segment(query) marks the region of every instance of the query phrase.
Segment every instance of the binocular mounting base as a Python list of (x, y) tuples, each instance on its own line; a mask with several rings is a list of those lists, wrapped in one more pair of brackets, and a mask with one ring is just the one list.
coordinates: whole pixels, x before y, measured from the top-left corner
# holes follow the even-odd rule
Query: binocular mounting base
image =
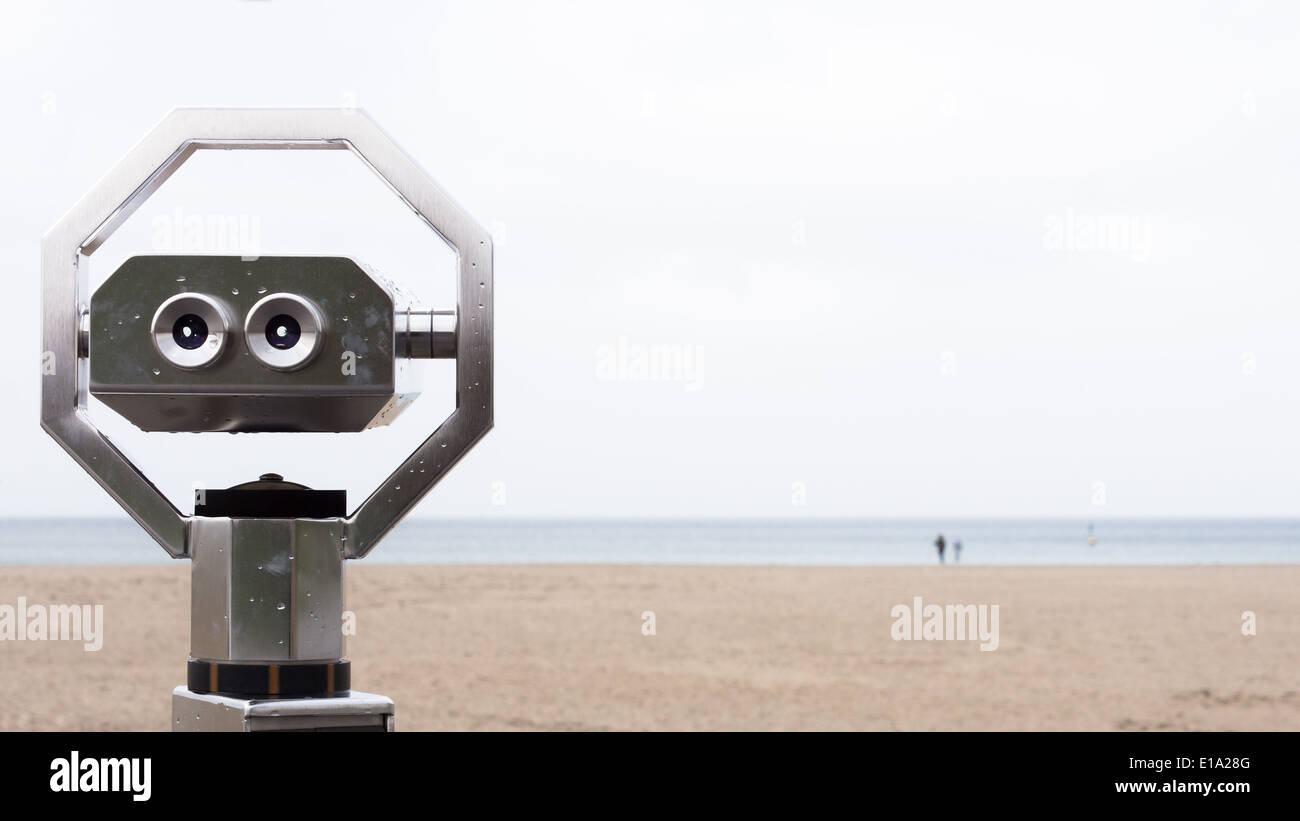
[(183, 686), (177, 686), (172, 695), (172, 730), (178, 732), (287, 732), (300, 731), (367, 732), (394, 732), (394, 702), (387, 697), (355, 691), (339, 696), (320, 698), (255, 699), (196, 693)]

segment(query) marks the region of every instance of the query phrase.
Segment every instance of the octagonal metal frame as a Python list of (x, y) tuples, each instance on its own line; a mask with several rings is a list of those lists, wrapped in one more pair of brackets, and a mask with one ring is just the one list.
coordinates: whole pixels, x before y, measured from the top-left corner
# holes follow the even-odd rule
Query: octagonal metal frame
[(492, 297), (492, 237), (360, 109), (174, 109), (44, 235), (42, 247), (42, 331), (44, 368), (40, 424), (172, 557), (187, 558), (192, 517), (183, 515), (147, 477), (93, 425), (88, 413), (88, 360), (77, 355), (81, 318), (89, 303), (88, 276), (80, 257), (91, 255), (133, 212), (195, 152), (204, 149), (275, 150), (350, 150), (456, 252), (458, 273), (457, 308), (456, 405), (452, 414), (345, 519), (346, 558), (363, 558), (493, 426)]

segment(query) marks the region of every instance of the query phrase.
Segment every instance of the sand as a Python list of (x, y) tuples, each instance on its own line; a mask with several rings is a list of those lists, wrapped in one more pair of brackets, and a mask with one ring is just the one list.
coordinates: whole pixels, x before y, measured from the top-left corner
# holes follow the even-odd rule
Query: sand
[[(357, 636), (349, 641), (354, 687), (394, 697), (401, 730), (779, 729), (784, 730), (1300, 730), (1300, 566), (1013, 568), (789, 568), (638, 566), (395, 566), (360, 562), (349, 567), (348, 607), (357, 614)], [(146, 567), (0, 567), (0, 602), (103, 603), (105, 646), (93, 654), (70, 642), (0, 642), (0, 729), (163, 730), (168, 727), (170, 689), (183, 681), (188, 643), (188, 565)], [(894, 641), (890, 609), (917, 596), (927, 603), (999, 605), (999, 647), (985, 653), (972, 641)], [(1242, 636), (1242, 613), (1255, 612), (1257, 635)], [(643, 635), (643, 611), (655, 613), (655, 636)]]

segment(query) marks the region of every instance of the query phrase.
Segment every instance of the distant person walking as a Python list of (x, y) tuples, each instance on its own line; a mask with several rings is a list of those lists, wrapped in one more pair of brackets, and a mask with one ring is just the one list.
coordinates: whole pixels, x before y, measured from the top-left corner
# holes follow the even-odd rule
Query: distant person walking
[(946, 544), (943, 535), (940, 533), (937, 537), (934, 543), (938, 554), (939, 563), (944, 563), (944, 556)]
[(962, 549), (962, 542), (958, 539), (954, 540), (953, 547), (954, 563), (959, 563)]

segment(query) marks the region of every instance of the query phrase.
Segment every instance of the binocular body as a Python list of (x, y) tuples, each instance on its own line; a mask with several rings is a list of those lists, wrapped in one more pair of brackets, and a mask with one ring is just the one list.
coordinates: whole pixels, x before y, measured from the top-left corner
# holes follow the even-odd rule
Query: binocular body
[(261, 257), (170, 255), (131, 257), (94, 292), (87, 320), (91, 394), (144, 431), (200, 432), (205, 431), (352, 432), (390, 423), (419, 395), (418, 368), (409, 367), (410, 359), (455, 355), (455, 312), (416, 307), (401, 288), (344, 257)]

